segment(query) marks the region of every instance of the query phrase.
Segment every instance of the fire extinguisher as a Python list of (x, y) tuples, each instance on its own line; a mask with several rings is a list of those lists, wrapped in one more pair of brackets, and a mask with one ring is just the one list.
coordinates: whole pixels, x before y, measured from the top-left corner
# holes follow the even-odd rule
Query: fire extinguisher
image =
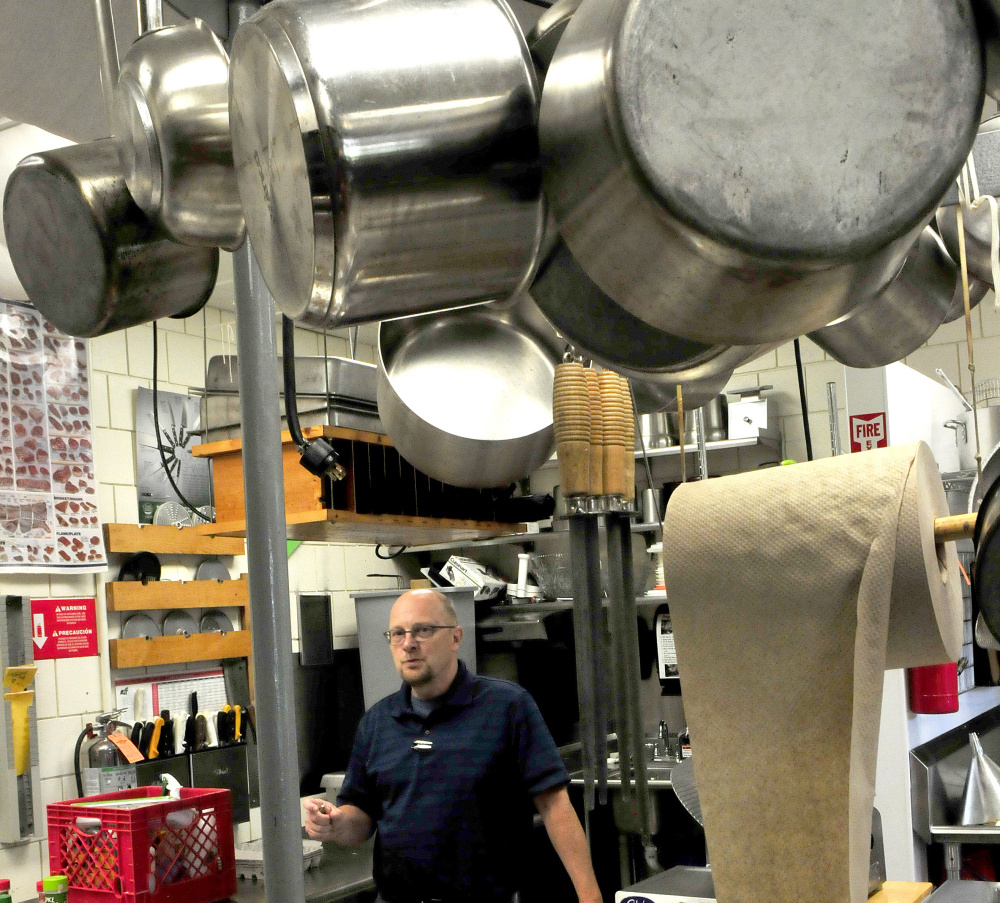
[(95, 768), (111, 767), (127, 764), (127, 760), (119, 749), (110, 739), (110, 735), (123, 724), (115, 719), (124, 711), (122, 709), (98, 715), (96, 730), (92, 723), (87, 724), (77, 739), (74, 757), (78, 796), (83, 797), (82, 776), (80, 766), (81, 751), (85, 740), (90, 739), (95, 741), (87, 749), (87, 757), (88, 767)]

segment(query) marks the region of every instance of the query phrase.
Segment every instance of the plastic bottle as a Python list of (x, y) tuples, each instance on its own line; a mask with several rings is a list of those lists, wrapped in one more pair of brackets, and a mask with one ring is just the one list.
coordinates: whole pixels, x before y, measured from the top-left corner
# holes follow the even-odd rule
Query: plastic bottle
[(10, 879), (0, 879), (0, 903), (11, 903), (10, 886)]
[(36, 889), (37, 893), (38, 903), (45, 903), (45, 897), (43, 881), (39, 880), (36, 885)]
[(67, 903), (68, 883), (67, 877), (63, 875), (54, 875), (44, 878), (42, 882), (46, 903)]

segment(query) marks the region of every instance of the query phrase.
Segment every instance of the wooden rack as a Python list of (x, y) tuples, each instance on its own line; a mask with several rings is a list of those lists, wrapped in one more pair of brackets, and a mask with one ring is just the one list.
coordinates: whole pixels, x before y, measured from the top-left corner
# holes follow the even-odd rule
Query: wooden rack
[[(344, 480), (335, 482), (312, 475), (299, 464), (299, 453), (287, 431), (282, 433), (286, 523), (288, 539), (339, 543), (408, 545), (478, 539), (527, 531), (526, 525), (490, 520), (495, 501), (488, 491), (467, 489), (445, 485), (412, 468), (398, 453), (385, 435), (339, 427), (322, 426), (304, 429), (305, 438), (323, 437), (331, 441), (348, 473)], [(192, 455), (211, 458), (217, 523), (197, 525), (194, 529), (204, 537), (244, 537), (246, 530), (241, 440), (227, 440), (194, 447)], [(459, 511), (474, 512), (474, 517), (441, 516)]]
[[(110, 639), (109, 646), (111, 668), (118, 669), (235, 658), (248, 658), (251, 688), (253, 684), (249, 592), (247, 576), (234, 580), (153, 581), (144, 583), (136, 581), (111, 582), (106, 585), (107, 610), (116, 612), (200, 608), (240, 608), (242, 629), (225, 633), (201, 633), (188, 636), (168, 636)], [(121, 524), (105, 524), (104, 531), (108, 551), (118, 553), (145, 551), (161, 554), (194, 555), (243, 555), (245, 550), (244, 540), (235, 538), (206, 536), (191, 527)]]
[(234, 556), (245, 554), (245, 543), (240, 539), (204, 535), (194, 527), (186, 527), (111, 523), (103, 525), (106, 547), (109, 552), (130, 553), (146, 551), (156, 554), (182, 554)]

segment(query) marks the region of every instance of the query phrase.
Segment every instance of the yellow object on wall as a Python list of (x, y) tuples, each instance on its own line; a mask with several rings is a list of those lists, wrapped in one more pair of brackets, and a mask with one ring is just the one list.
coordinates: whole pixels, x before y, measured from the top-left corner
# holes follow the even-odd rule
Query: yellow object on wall
[(29, 708), (33, 701), (34, 691), (26, 689), (33, 682), (37, 669), (36, 665), (7, 667), (4, 672), (3, 685), (11, 690), (4, 694), (4, 700), (10, 702), (11, 708), (12, 735), (14, 754), (15, 773), (19, 776), (27, 773), (30, 765), (30, 741)]

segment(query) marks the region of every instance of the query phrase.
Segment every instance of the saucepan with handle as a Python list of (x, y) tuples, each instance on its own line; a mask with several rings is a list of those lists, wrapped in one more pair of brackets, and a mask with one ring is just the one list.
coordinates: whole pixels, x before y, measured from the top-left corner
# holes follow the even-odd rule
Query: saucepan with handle
[(420, 471), (452, 485), (480, 488), (501, 487), (528, 475), (549, 458), (555, 446), (552, 403), (554, 372), (567, 346), (526, 293), (512, 302), (474, 306), (448, 312), (382, 321), (378, 336), (378, 409), (385, 431), (402, 456)]
[(139, 6), (146, 13), (140, 35), (123, 58), (114, 92), (114, 133), (118, 138), (124, 177), (134, 200), (146, 214), (159, 223), (171, 238), (184, 244), (233, 250), (242, 244), (246, 229), (236, 183), (229, 123), (229, 58), (219, 39), (201, 19), (193, 18), (180, 25), (163, 27), (159, 0)]
[[(117, 143), (111, 138), (32, 154), (20, 162), (8, 179), (3, 200), (4, 231), (15, 272), (34, 306), (60, 330), (77, 337), (94, 337), (163, 317), (186, 317), (203, 307), (214, 287), (219, 265), (219, 249), (186, 247), (171, 240), (142, 212), (131, 197), (121, 167)], [(97, 15), (105, 66), (102, 77), (109, 114), (113, 104), (112, 88), (118, 73), (113, 24), (108, 15)], [(110, 5), (95, 4), (99, 13), (110, 12)]]

